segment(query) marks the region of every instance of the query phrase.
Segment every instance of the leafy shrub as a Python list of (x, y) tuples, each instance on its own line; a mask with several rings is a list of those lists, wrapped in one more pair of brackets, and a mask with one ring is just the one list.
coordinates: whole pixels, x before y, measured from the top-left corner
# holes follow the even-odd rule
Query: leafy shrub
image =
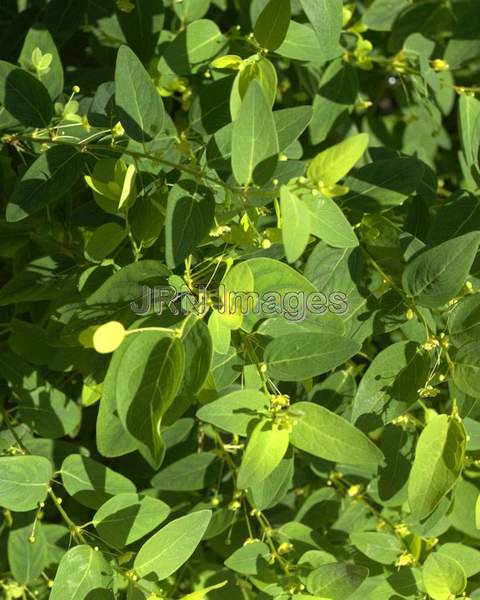
[(480, 459), (480, 261), (480, 206), (476, 193), (480, 183), (479, 20), (478, 1), (337, 0), (115, 0), (65, 2), (61, 0), (4, 0), (0, 9), (3, 36), (0, 42), (1, 216), (0, 369), (0, 595), (6, 599), (101, 600), (112, 598), (339, 600), (480, 597), (480, 505), (477, 501)]

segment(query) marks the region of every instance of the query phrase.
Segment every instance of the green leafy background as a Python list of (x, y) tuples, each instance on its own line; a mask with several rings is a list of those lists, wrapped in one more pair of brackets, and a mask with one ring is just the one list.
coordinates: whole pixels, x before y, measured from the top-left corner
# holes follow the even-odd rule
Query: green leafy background
[[(477, 0), (168, 0), (3, 0), (0, 7), (0, 558), (1, 599), (104, 600), (269, 600), (376, 600), (480, 598), (480, 162), (480, 13)], [(144, 286), (169, 286), (169, 307), (160, 313), (158, 303), (141, 307)], [(252, 294), (288, 299), (288, 304), (272, 312), (251, 303)], [(227, 301), (231, 292), (245, 295), (236, 307)]]

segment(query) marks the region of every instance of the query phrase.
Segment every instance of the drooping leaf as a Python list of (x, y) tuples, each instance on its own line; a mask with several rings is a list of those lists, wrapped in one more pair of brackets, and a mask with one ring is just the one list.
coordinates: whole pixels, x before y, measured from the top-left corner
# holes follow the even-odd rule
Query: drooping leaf
[(459, 421), (446, 415), (438, 415), (431, 420), (421, 434), (417, 444), (415, 457), (409, 481), (408, 494), (409, 502), (412, 512), (419, 518), (424, 518), (435, 508), (443, 497), (450, 491), (457, 481), (462, 471), (465, 452), (466, 436), (463, 426)]
[(255, 427), (249, 437), (238, 474), (237, 483), (237, 487), (240, 489), (248, 488), (265, 480), (278, 465), (284, 456), (287, 450), (289, 442), (289, 434), (288, 430), (266, 420), (261, 420)]

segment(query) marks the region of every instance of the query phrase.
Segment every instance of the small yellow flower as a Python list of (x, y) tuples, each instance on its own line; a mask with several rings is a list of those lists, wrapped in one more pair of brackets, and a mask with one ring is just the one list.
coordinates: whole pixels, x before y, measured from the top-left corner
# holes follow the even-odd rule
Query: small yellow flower
[(449, 64), (443, 59), (434, 59), (432, 62), (432, 66), (435, 71), (440, 72), (444, 71), (449, 69)]

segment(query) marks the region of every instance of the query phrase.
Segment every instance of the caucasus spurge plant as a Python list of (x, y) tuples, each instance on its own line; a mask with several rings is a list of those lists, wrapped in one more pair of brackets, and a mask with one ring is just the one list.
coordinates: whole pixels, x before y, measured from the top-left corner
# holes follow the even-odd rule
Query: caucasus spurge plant
[(480, 4), (478, 0), (199, 0), (1, 0), (0, 17), (0, 598), (31, 600), (349, 600), (480, 599), (480, 99)]

